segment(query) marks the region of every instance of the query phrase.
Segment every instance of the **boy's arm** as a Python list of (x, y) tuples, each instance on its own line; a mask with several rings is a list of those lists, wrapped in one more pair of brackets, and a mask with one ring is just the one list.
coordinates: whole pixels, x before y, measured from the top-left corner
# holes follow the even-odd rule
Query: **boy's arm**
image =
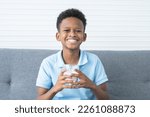
[(38, 87), (37, 90), (37, 95), (38, 93), (37, 99), (40, 100), (51, 100), (56, 94), (57, 92), (53, 89), (55, 88), (51, 88), (50, 90), (40, 87)]
[(107, 87), (106, 83), (102, 83), (104, 84), (97, 85), (99, 86), (93, 85), (91, 89), (92, 89), (93, 92), (98, 100), (105, 100), (109, 99), (109, 97), (107, 93)]
[(72, 87), (68, 85), (63, 85), (67, 83), (71, 83), (74, 81), (70, 80), (65, 80), (65, 79), (70, 77), (71, 76), (63, 75), (65, 71), (61, 71), (61, 72), (55, 85), (50, 89), (48, 89), (40, 87), (37, 88), (37, 95), (38, 93), (37, 99), (50, 100), (60, 91), (65, 88), (72, 88)]
[(73, 86), (78, 86), (78, 88), (90, 88), (93, 92), (98, 100), (103, 99), (104, 100), (109, 99), (109, 97), (107, 93), (107, 87), (106, 83), (103, 83), (97, 86), (97, 85), (88, 78), (85, 74), (78, 70), (75, 71), (79, 74), (73, 74), (73, 76), (78, 78), (81, 80), (79, 82), (75, 82)]

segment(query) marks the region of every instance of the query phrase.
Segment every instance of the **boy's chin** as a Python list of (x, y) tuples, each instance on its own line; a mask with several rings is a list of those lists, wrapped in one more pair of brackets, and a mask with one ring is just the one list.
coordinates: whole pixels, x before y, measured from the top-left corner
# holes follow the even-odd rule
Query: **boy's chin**
[(77, 47), (67, 47), (67, 49), (72, 50), (77, 50), (81, 48)]

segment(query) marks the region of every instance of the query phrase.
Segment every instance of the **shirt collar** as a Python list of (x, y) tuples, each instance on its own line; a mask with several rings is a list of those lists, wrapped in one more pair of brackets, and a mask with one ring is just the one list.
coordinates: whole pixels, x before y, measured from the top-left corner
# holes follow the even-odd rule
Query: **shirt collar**
[[(87, 55), (86, 55), (85, 51), (80, 50), (80, 56), (78, 64), (78, 66), (81, 66), (87, 63), (88, 61)], [(58, 63), (58, 67), (63, 67), (65, 64), (63, 60), (62, 56), (61, 52), (62, 54), (62, 51), (59, 51), (57, 55), (57, 63), (58, 61), (57, 65)]]
[(58, 64), (58, 67), (63, 67), (65, 63), (64, 62), (62, 57), (62, 53), (61, 55), (62, 51), (59, 51), (57, 55), (57, 62), (59, 62), (55, 64)]
[(80, 50), (80, 56), (79, 60), (78, 65), (81, 66), (87, 63), (88, 61), (87, 56), (85, 51)]

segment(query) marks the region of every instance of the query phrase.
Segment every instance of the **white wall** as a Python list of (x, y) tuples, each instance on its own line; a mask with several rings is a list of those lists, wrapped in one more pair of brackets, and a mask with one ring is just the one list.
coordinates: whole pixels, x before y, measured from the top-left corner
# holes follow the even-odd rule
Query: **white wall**
[(55, 25), (58, 14), (63, 10), (70, 8), (78, 8), (83, 11), (86, 16), (88, 25), (86, 31), (88, 35), (87, 42), (83, 43), (82, 48), (85, 49), (110, 50), (150, 50), (150, 0), (0, 0), (0, 48), (20, 48), (43, 49), (61, 49), (61, 44), (55, 40), (56, 27)]

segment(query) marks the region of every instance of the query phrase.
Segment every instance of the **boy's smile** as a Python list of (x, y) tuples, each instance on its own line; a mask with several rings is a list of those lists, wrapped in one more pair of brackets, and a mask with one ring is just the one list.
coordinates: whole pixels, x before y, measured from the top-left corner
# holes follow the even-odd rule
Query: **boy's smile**
[(58, 33), (57, 31), (56, 37), (59, 42), (60, 40), (62, 44), (64, 49), (72, 49), (70, 50), (78, 49), (80, 48), (80, 44), (84, 41), (86, 40), (86, 35), (84, 31), (84, 27), (82, 21), (80, 19), (73, 17), (68, 17), (70, 18), (65, 18), (60, 24), (60, 28)]

